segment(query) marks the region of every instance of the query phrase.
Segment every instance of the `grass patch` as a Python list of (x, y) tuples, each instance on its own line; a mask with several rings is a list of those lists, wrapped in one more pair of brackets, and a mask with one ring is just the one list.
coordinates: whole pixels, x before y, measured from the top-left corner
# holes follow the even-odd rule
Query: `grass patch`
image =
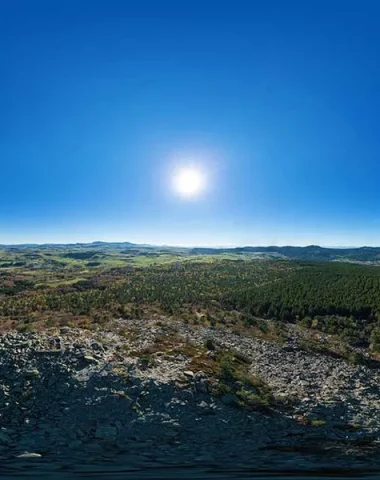
[(212, 385), (210, 393), (214, 396), (219, 397), (229, 394), (236, 396), (236, 405), (247, 409), (268, 408), (276, 403), (269, 387), (265, 382), (256, 376), (252, 375), (249, 371), (250, 360), (239, 352), (227, 350), (219, 350), (214, 357), (203, 355), (197, 358), (193, 358), (190, 364), (190, 368), (195, 371), (199, 369), (207, 373), (215, 380)]
[(325, 420), (321, 419), (312, 419), (314, 420), (310, 420), (310, 425), (314, 427), (318, 427), (325, 426), (327, 422)]

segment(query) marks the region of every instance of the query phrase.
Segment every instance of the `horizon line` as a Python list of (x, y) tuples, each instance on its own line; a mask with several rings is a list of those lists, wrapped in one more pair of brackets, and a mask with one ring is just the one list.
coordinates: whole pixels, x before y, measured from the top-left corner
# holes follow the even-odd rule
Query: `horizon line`
[(78, 246), (85, 245), (108, 244), (130, 244), (131, 246), (142, 247), (154, 247), (177, 248), (205, 248), (224, 249), (247, 248), (271, 248), (269, 247), (282, 248), (290, 247), (297, 248), (302, 248), (315, 247), (329, 249), (345, 249), (376, 248), (380, 248), (379, 246), (371, 245), (349, 246), (339, 245), (341, 246), (333, 246), (314, 244), (301, 245), (293, 244), (285, 244), (281, 245), (269, 244), (263, 244), (251, 245), (247, 244), (241, 245), (210, 245), (194, 244), (180, 245), (172, 244), (136, 243), (124, 240), (126, 241), (101, 241), (79, 242), (57, 242), (35, 243), (10, 243), (4, 244), (0, 243), (0, 247), (23, 247), (30, 246), (28, 247), (61, 246)]

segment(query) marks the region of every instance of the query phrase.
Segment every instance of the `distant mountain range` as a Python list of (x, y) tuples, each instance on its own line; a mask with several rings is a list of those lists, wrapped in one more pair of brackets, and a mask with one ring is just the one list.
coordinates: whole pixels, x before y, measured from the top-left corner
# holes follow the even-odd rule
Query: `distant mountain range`
[(51, 248), (84, 248), (88, 247), (92, 248), (97, 247), (120, 247), (122, 248), (135, 247), (138, 245), (130, 242), (111, 242), (95, 241), (88, 243), (56, 243), (34, 244), (0, 244), (0, 248), (9, 248), (11, 249), (28, 248), (44, 249)]
[(295, 246), (251, 246), (228, 248), (199, 247), (191, 248), (167, 246), (157, 246), (145, 244), (137, 244), (129, 242), (107, 242), (97, 241), (89, 243), (61, 244), (46, 244), (40, 245), (36, 244), (0, 245), (0, 248), (8, 250), (21, 250), (25, 249), (44, 250), (50, 249), (83, 251), (89, 249), (99, 251), (104, 251), (109, 249), (116, 250), (120, 253), (128, 253), (129, 249), (139, 250), (142, 254), (145, 251), (152, 251), (166, 253), (178, 253), (192, 255), (211, 255), (234, 254), (255, 256), (260, 257), (279, 258), (299, 260), (315, 260), (328, 261), (341, 260), (361, 262), (380, 262), (380, 247), (366, 247), (366, 246), (354, 248), (330, 248), (313, 245), (303, 247)]
[(254, 253), (274, 256), (279, 256), (290, 259), (319, 260), (329, 261), (333, 260), (370, 261), (380, 261), (380, 247), (339, 248), (326, 248), (315, 245), (302, 247), (292, 246), (286, 246), (280, 247), (276, 246), (260, 247), (253, 247), (249, 246), (245, 247), (229, 248), (216, 249), (214, 248), (195, 248), (191, 249), (191, 254), (211, 254), (234, 253), (240, 254), (249, 253)]

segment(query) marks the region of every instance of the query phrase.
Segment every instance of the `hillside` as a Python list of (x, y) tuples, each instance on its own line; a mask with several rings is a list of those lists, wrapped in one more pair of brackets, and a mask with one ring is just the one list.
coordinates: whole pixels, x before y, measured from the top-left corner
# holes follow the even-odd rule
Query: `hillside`
[(98, 241), (90, 243), (62, 244), (46, 244), (0, 245), (0, 251), (11, 254), (29, 254), (33, 251), (62, 253), (66, 251), (75, 252), (93, 252), (94, 255), (109, 254), (127, 255), (131, 254), (148, 255), (157, 255), (164, 254), (186, 256), (211, 255), (232, 255), (241, 256), (248, 255), (297, 260), (346, 261), (369, 262), (380, 262), (380, 247), (336, 248), (328, 248), (312, 245), (303, 247), (293, 246), (251, 246), (227, 248), (198, 247), (192, 248), (167, 246), (143, 245), (126, 242), (105, 242)]
[(221, 249), (205, 248), (195, 248), (190, 250), (191, 254), (231, 254), (267, 254), (271, 255), (276, 254), (283, 258), (298, 260), (320, 260), (324, 261), (339, 260), (345, 260), (365, 262), (376, 262), (380, 261), (380, 247), (341, 248), (326, 248), (312, 245), (304, 247), (290, 246), (276, 247), (278, 246), (259, 247), (253, 247), (249, 246), (245, 247)]
[(0, 253), (0, 411), (2, 426), (0, 433), (0, 452), (4, 462), (21, 461), (68, 462), (72, 465), (110, 461), (133, 468), (178, 465), (198, 465), (270, 469), (362, 466), (379, 467), (380, 424), (378, 387), (380, 351), (380, 268), (347, 262), (266, 258), (245, 253), (203, 252), (145, 246), (92, 244), (88, 245), (3, 248)]
[(112, 464), (115, 469), (161, 468), (165, 466), (210, 466), (223, 468), (266, 470), (333, 468), (379, 467), (378, 453), (380, 444), (378, 384), (380, 380), (378, 370), (352, 364), (318, 352), (309, 352), (302, 349), (303, 333), (293, 329), (285, 330), (282, 343), (234, 333), (227, 327), (192, 326), (160, 316), (150, 320), (115, 320), (95, 331), (64, 327), (39, 333), (8, 333), (0, 336), (1, 357), (0, 362), (1, 383), (0, 410), (3, 420), (0, 435), (0, 451), (4, 462), (16, 457), (19, 461), (68, 464), (75, 470), (76, 466)]

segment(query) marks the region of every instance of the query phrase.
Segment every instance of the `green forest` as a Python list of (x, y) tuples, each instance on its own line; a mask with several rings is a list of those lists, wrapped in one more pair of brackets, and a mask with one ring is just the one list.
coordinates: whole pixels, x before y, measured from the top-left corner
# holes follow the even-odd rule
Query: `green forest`
[[(62, 324), (83, 317), (89, 322), (96, 322), (103, 318), (128, 318), (141, 316), (153, 310), (180, 318), (190, 312), (200, 310), (223, 318), (223, 312), (238, 311), (247, 327), (258, 318), (289, 322), (338, 336), (348, 344), (369, 347), (374, 351), (380, 350), (380, 269), (375, 266), (365, 266), (352, 263), (250, 259), (225, 259), (217, 257), (204, 261), (175, 261), (144, 266), (133, 265), (94, 269), (85, 271), (77, 279), (58, 282), (42, 283), (37, 277), (43, 277), (43, 270), (36, 276), (27, 278), (4, 269), (0, 274), (0, 317), (3, 325), (21, 325), (32, 330), (33, 324), (43, 319), (52, 320), (55, 316)], [(63, 275), (58, 271), (53, 274), (59, 279)]]

